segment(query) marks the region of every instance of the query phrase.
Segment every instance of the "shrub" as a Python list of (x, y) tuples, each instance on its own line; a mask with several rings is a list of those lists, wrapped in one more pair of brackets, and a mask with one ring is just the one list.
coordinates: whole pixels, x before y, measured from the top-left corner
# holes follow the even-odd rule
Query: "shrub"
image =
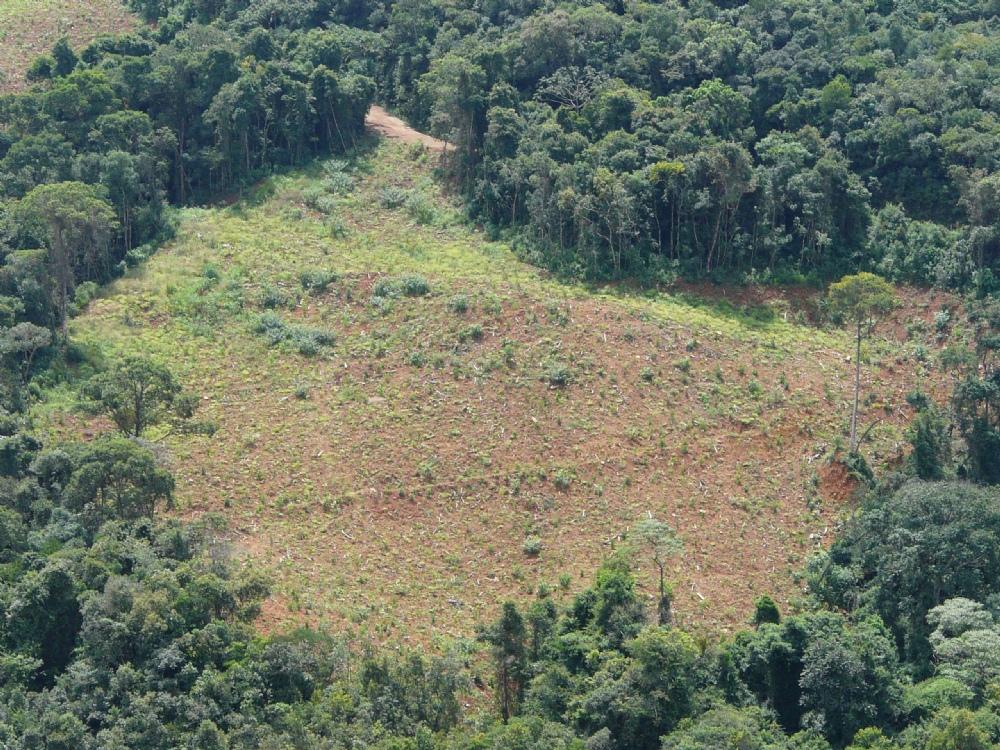
[(529, 536), (523, 541), (522, 548), (524, 554), (530, 557), (537, 557), (540, 553), (542, 549), (542, 542), (540, 538), (536, 536)]
[(431, 289), (429, 282), (422, 276), (415, 274), (409, 274), (399, 277), (382, 277), (375, 282), (372, 287), (372, 298), (380, 297), (384, 299), (393, 299), (402, 295), (414, 297), (419, 296), (424, 296), (430, 293)]
[(98, 284), (92, 281), (87, 281), (78, 285), (76, 288), (73, 301), (73, 307), (78, 311), (83, 311), (98, 294), (100, 289)]
[(559, 489), (564, 491), (569, 489), (573, 478), (572, 473), (565, 469), (560, 469), (554, 474), (553, 481), (554, 485)]
[(410, 217), (417, 223), (423, 225), (429, 225), (434, 223), (437, 217), (437, 211), (434, 205), (424, 196), (414, 192), (406, 201), (406, 210)]
[(401, 295), (402, 291), (399, 280), (391, 277), (381, 277), (372, 285), (372, 298), (392, 299)]
[(305, 291), (316, 292), (323, 292), (331, 283), (338, 281), (338, 275), (332, 271), (322, 270), (308, 270), (302, 272), (299, 278), (301, 286)]
[(285, 339), (287, 335), (287, 326), (279, 316), (272, 312), (266, 312), (259, 316), (256, 321), (254, 327), (254, 332), (263, 335), (267, 340), (270, 345), (274, 345)]
[(291, 306), (292, 301), (289, 295), (279, 288), (269, 285), (264, 287), (261, 293), (260, 302), (261, 306), (267, 309), (272, 309)]
[(473, 341), (477, 342), (482, 340), (484, 336), (484, 330), (480, 324), (472, 324), (459, 332), (459, 341), (465, 343), (469, 341)]
[(408, 196), (408, 192), (402, 188), (391, 186), (379, 191), (378, 197), (380, 205), (386, 209), (397, 209), (401, 207), (406, 203)]
[(461, 293), (452, 297), (448, 302), (448, 309), (455, 314), (463, 315), (469, 310), (470, 304), (468, 295)]
[(559, 363), (553, 363), (548, 366), (544, 372), (543, 379), (548, 382), (550, 386), (557, 387), (564, 387), (568, 385), (573, 381), (573, 375), (572, 370), (566, 365)]
[(424, 296), (430, 293), (431, 289), (429, 282), (422, 276), (415, 274), (411, 274), (402, 277), (400, 280), (400, 285), (403, 293), (407, 296)]
[(317, 354), (323, 349), (334, 345), (335, 337), (332, 333), (324, 329), (302, 326), (297, 326), (290, 329), (287, 337), (289, 341), (301, 355), (311, 356)]

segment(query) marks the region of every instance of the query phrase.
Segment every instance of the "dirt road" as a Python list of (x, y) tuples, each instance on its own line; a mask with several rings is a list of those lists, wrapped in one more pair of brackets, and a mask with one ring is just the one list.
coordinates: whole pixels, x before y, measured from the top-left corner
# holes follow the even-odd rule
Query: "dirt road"
[(449, 145), (442, 141), (414, 129), (398, 118), (393, 116), (379, 106), (372, 106), (366, 117), (366, 126), (385, 137), (401, 140), (406, 143), (418, 143), (424, 145), (429, 151), (442, 152), (448, 149)]

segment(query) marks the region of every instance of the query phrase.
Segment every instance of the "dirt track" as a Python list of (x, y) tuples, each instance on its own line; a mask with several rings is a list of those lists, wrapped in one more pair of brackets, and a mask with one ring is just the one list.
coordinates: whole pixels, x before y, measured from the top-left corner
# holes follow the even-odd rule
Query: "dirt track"
[(367, 127), (388, 138), (397, 139), (407, 143), (418, 143), (423, 145), (431, 151), (442, 152), (450, 148), (445, 142), (411, 128), (403, 121), (395, 117), (379, 106), (372, 106), (365, 120)]

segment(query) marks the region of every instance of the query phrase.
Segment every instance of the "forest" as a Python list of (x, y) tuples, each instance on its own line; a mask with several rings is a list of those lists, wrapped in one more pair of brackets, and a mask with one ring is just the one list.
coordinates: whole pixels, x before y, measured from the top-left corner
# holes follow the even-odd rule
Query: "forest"
[[(1000, 747), (1000, 8), (999, 0), (664, 0), (130, 0), (140, 26), (74, 49), (65, 38), (30, 64), (24, 90), (0, 94), (0, 742), (26, 750), (232, 748), (434, 750), (989, 750)], [(854, 502), (832, 540), (798, 574), (804, 593), (791, 612), (762, 594), (741, 632), (725, 637), (676, 624), (668, 562), (681, 553), (675, 529), (651, 516), (625, 532), (583, 589), (564, 602), (540, 586), (529, 602), (504, 601), (471, 640), (433, 649), (372, 643), (361, 650), (336, 634), (309, 628), (264, 633), (256, 624), (272, 583), (233, 554), (222, 515), (182, 520), (171, 514), (177, 481), (148, 437), (150, 427), (210, 437), (216, 428), (170, 368), (145, 356), (100, 363), (70, 335), (70, 325), (109, 283), (140, 267), (176, 235), (181, 209), (237, 202), (262, 180), (334, 157), (348, 159), (365, 141), (365, 115), (376, 102), (447, 142), (435, 173), (462, 207), (462, 218), (565, 283), (656, 290), (678, 282), (824, 288), (822, 314), (851, 333), (860, 384), (863, 344), (898, 301), (894, 284), (933, 288), (960, 299), (966, 328), (941, 346), (937, 364), (952, 377), (947, 392), (912, 391), (904, 457), (891, 465), (868, 465), (855, 392), (849, 443), (840, 458), (856, 483)], [(31, 411), (44, 390), (71, 382), (81, 367), (90, 373), (78, 396), (111, 430), (90, 440), (48, 445), (33, 430)], [(333, 345), (333, 334), (281, 322), (277, 299), (257, 321), (257, 334), (307, 355)], [(375, 287), (379, 305), (430, 292), (419, 276)], [(634, 571), (640, 566), (660, 571), (655, 601), (639, 595)], [(302, 275), (304, 293), (327, 289), (333, 274)], [(199, 297), (211, 295), (221, 271), (206, 268)], [(561, 389), (572, 376), (552, 370), (546, 387)], [(334, 169), (326, 181), (350, 181)]]

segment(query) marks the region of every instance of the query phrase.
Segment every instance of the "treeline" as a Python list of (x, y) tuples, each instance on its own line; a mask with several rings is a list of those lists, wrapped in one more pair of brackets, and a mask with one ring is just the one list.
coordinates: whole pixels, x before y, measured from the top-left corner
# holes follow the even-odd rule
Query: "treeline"
[(91, 299), (97, 287), (146, 257), (170, 231), (168, 206), (217, 198), (280, 166), (301, 164), (315, 155), (350, 150), (358, 139), (376, 85), (354, 58), (354, 38), (349, 32), (281, 24), (272, 16), (228, 22), (206, 7), (197, 19), (163, 18), (159, 24), (131, 34), (97, 40), (77, 54), (63, 40), (32, 64), (28, 76), (35, 83), (26, 92), (0, 96), (0, 353), (6, 365), (0, 403), (7, 410), (18, 410), (22, 385), (65, 331), (66, 319)]
[(380, 96), (406, 116), (455, 144), (451, 171), (477, 216), (495, 226), (528, 229), (526, 250), (536, 262), (589, 278), (664, 278), (678, 272), (727, 278), (827, 278), (858, 270), (876, 270), (893, 280), (992, 289), (1000, 260), (1000, 174), (1000, 22), (996, 0), (705, 2), (431, 2), (372, 3), (365, 21), (381, 32), (385, 53), (378, 71)]
[[(720, 643), (670, 625), (670, 582), (652, 608), (637, 589), (632, 569), (662, 562), (664, 524), (639, 528), (599, 570), (591, 586), (561, 605), (546, 590), (525, 607), (505, 603), (499, 619), (478, 634), (485, 660), (458, 645), (437, 658), (368, 647), (362, 654), (332, 635), (308, 630), (264, 638), (252, 628), (268, 583), (230, 560), (223, 527), (211, 517), (193, 525), (155, 520), (153, 511), (170, 503), (174, 482), (145, 448), (126, 438), (110, 436), (52, 451), (16, 433), (13, 422), (4, 421), (0, 481), (0, 741), (13, 750), (220, 749), (320, 750), (798, 750), (993, 750), (1000, 737), (1000, 492), (967, 484), (898, 478), (874, 489), (833, 549), (814, 559), (806, 575), (809, 593), (796, 614), (784, 616), (767, 596), (758, 600), (752, 628)], [(497, 709), (463, 713), (462, 704), (474, 690), (495, 697)]]

